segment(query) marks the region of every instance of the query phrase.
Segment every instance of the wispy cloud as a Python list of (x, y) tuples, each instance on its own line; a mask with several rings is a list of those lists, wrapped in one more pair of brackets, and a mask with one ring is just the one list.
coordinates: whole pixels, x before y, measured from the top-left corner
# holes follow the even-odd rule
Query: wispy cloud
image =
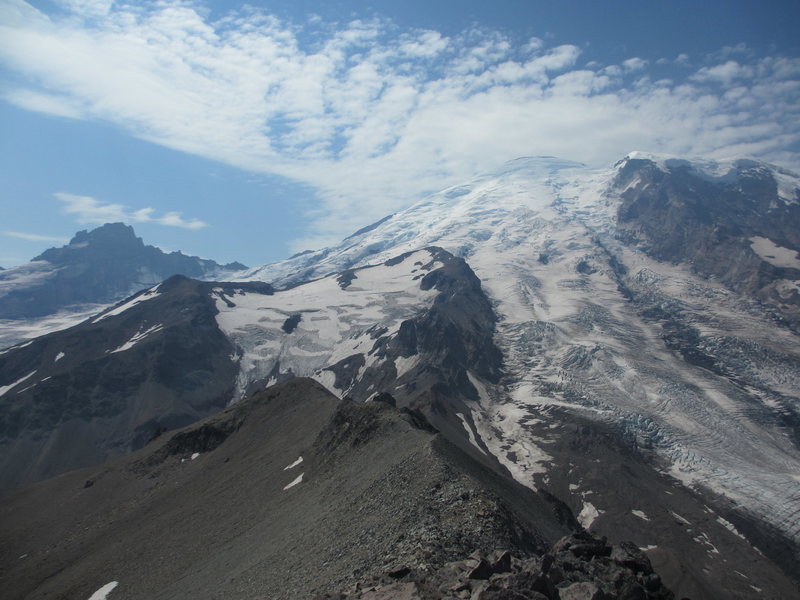
[(538, 37), (519, 43), (496, 31), (472, 30), (450, 37), (431, 30), (400, 31), (394, 24), (379, 20), (333, 25), (316, 18), (304, 23), (288, 23), (252, 7), (211, 22), (207, 12), (189, 3), (158, 2), (146, 6), (65, 0), (66, 16), (46, 16), (21, 0), (9, 0), (0, 11), (0, 61), (40, 84), (29, 88), (7, 88), (5, 99), (28, 109), (76, 118), (110, 121), (140, 138), (252, 171), (282, 175), (315, 187), (321, 203), (312, 215), (308, 238), (296, 242), (301, 247), (329, 242), (370, 219), (376, 219), (428, 192), (520, 155), (554, 154), (596, 165), (609, 164), (632, 149), (715, 157), (745, 153), (796, 168), (800, 163), (800, 58), (757, 56), (737, 47), (704, 59), (685, 55), (649, 62), (634, 55), (616, 65), (592, 63), (575, 44), (552, 46)]
[(53, 195), (65, 204), (64, 211), (68, 214), (73, 215), (78, 222), (88, 224), (100, 224), (112, 222), (141, 223), (154, 223), (162, 225), (190, 229), (199, 229), (207, 226), (206, 222), (196, 219), (185, 220), (179, 212), (168, 212), (160, 216), (155, 216), (155, 209), (149, 207), (136, 210), (131, 210), (120, 204), (103, 203), (91, 197), (60, 192)]
[(65, 237), (51, 236), (12, 231), (4, 231), (3, 234), (7, 236), (33, 242), (48, 242), (65, 244), (69, 239)]

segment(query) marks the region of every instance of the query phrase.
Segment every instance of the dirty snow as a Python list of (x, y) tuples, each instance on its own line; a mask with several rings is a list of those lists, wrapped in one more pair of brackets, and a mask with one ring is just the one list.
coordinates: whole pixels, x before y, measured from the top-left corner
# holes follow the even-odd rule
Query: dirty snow
[(763, 260), (776, 267), (781, 268), (785, 268), (800, 269), (800, 259), (797, 252), (791, 249), (779, 246), (769, 239), (761, 237), (751, 237), (750, 240), (753, 251)]
[(456, 413), (456, 416), (458, 416), (467, 432), (469, 439), (470, 443), (476, 448), (483, 454), (485, 455), (486, 453), (483, 449), (478, 443), (475, 434), (468, 421), (463, 413)]

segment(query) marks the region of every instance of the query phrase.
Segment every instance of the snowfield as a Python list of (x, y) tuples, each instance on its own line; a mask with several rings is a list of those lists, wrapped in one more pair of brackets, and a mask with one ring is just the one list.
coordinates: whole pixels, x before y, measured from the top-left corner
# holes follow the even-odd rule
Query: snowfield
[(433, 260), (431, 251), (420, 250), (389, 266), (383, 264), (359, 269), (348, 283), (335, 274), (270, 295), (241, 292), (229, 297), (224, 295), (221, 289), (215, 289), (218, 325), (239, 348), (240, 373), (237, 390), (237, 398), (242, 396), (251, 383), (263, 380), (268, 383), (282, 374), (313, 377), (340, 397), (348, 391), (336, 388), (333, 374), (324, 368), (359, 353), (364, 359), (363, 372), (378, 359), (371, 353), (377, 336), (397, 333), (401, 323), (430, 305), (437, 292), (420, 288), (423, 275), (442, 267), (440, 263)]

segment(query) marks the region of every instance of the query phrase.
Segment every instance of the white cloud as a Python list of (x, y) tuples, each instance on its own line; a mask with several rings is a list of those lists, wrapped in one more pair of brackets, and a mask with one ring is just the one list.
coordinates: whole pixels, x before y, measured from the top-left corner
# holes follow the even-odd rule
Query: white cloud
[(12, 231), (4, 231), (3, 234), (7, 236), (34, 242), (49, 242), (66, 244), (69, 238), (55, 236), (51, 236)]
[[(517, 47), (499, 32), (475, 29), (448, 37), (431, 30), (400, 31), (394, 24), (378, 20), (329, 25), (318, 18), (294, 25), (253, 8), (213, 21), (190, 3), (157, 2), (145, 7), (100, 0), (62, 0), (72, 12), (64, 17), (43, 14), (20, 0), (8, 0), (0, 9), (0, 62), (36, 83), (23, 88), (6, 85), (5, 99), (27, 109), (69, 117), (111, 122), (142, 139), (256, 172), (282, 175), (314, 187), (320, 202), (313, 212), (308, 236), (296, 245), (313, 246), (335, 240), (354, 229), (412, 202), (422, 193), (446, 186), (519, 155), (554, 154), (594, 165), (610, 164), (634, 148), (677, 154), (724, 156), (742, 152), (797, 168), (800, 164), (796, 146), (800, 141), (800, 59), (789, 57), (756, 57), (742, 48), (725, 49), (709, 63), (692, 67), (685, 53), (672, 60), (687, 76), (651, 77), (647, 61), (634, 55), (618, 65), (582, 64), (578, 45), (549, 46), (545, 35)], [(152, 209), (130, 210), (120, 206), (84, 200), (67, 203), (85, 221), (134, 220), (197, 228), (203, 223), (171, 213), (156, 217)]]
[(646, 67), (648, 63), (647, 61), (637, 57), (633, 57), (622, 62), (623, 69), (628, 72), (637, 72), (642, 70)]
[(102, 224), (112, 222), (143, 223), (153, 223), (168, 226), (190, 229), (199, 229), (208, 226), (203, 221), (196, 219), (185, 220), (179, 212), (169, 212), (159, 217), (154, 215), (155, 209), (149, 207), (131, 211), (122, 205), (103, 203), (91, 197), (60, 192), (53, 195), (65, 204), (64, 212), (74, 216), (79, 223), (92, 224)]
[(729, 84), (736, 79), (744, 79), (751, 78), (754, 73), (753, 68), (746, 65), (742, 65), (735, 61), (730, 60), (725, 63), (716, 65), (709, 67), (703, 67), (689, 78), (699, 82), (715, 82), (725, 84)]
[(74, 105), (74, 100), (69, 97), (60, 96), (53, 94), (42, 93), (28, 89), (18, 89), (4, 91), (3, 98), (7, 101), (22, 108), (55, 116), (77, 119), (82, 118), (83, 113), (80, 107)]

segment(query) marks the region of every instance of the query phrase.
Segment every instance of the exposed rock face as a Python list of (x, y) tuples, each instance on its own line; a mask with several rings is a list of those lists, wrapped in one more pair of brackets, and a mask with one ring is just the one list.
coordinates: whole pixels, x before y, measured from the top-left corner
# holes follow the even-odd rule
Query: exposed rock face
[(120, 599), (186, 599), (203, 598), (296, 600), (382, 575), (440, 568), (477, 550), (487, 556), (494, 547), (508, 548), (516, 556), (536, 556), (569, 532), (573, 522), (562, 505), (502, 477), (479, 464), (437, 434), (417, 415), (385, 401), (362, 403), (339, 401), (313, 380), (297, 379), (275, 386), (179, 432), (164, 434), (133, 455), (100, 467), (76, 471), (4, 495), (0, 502), (0, 582), (9, 598), (41, 598), (52, 594), (84, 599), (112, 580), (120, 582), (113, 595)]
[(48, 249), (29, 264), (3, 271), (0, 277), (0, 319), (18, 319), (45, 316), (74, 305), (112, 303), (143, 288), (152, 286), (176, 274), (202, 279), (213, 277), (221, 278), (223, 272), (244, 269), (244, 265), (233, 263), (222, 266), (213, 261), (185, 255), (179, 252), (165, 253), (159, 249), (145, 244), (136, 236), (132, 227), (119, 223), (104, 225), (94, 230), (78, 232), (66, 247)]
[[(120, 456), (143, 446), (157, 431), (184, 426), (224, 407), (231, 398), (238, 369), (233, 344), (219, 331), (215, 319), (217, 310), (210, 296), (212, 285), (176, 276), (73, 328), (38, 338), (0, 355), (0, 381), (13, 383), (0, 394), (0, 490)], [(267, 284), (213, 284), (218, 289), (271, 293)]]
[(488, 555), (475, 552), (465, 560), (449, 563), (436, 570), (412, 569), (398, 569), (372, 581), (359, 582), (354, 589), (344, 592), (321, 595), (317, 600), (432, 600), (455, 599), (486, 600), (655, 600), (671, 600), (676, 596), (666, 588), (646, 557), (635, 545), (628, 543), (612, 546), (604, 539), (582, 532), (561, 539), (546, 553), (540, 556), (518, 557), (506, 551), (496, 551)]
[(800, 325), (800, 294), (794, 281), (800, 280), (800, 228), (800, 203), (797, 198), (781, 197), (773, 169), (755, 161), (741, 160), (732, 162), (726, 171), (713, 176), (696, 168), (689, 161), (667, 160), (660, 165), (652, 160), (631, 158), (621, 167), (614, 183), (623, 200), (617, 211), (620, 237), (629, 244), (634, 244), (658, 260), (689, 263), (699, 274), (717, 279), (735, 291), (750, 295), (774, 307), (796, 330)]
[[(359, 355), (327, 368), (337, 375), (336, 387), (356, 399), (365, 400), (377, 390), (388, 389), (402, 405), (420, 408), (437, 427), (456, 431), (450, 439), (467, 441), (463, 434), (463, 426), (456, 413), (470, 413), (464, 406), (464, 400), (478, 401), (478, 393), (469, 379), (469, 372), (491, 382), (497, 382), (501, 376), (502, 356), (494, 341), (495, 316), (490, 302), (483, 291), (479, 280), (466, 262), (438, 248), (430, 248), (432, 260), (443, 265), (420, 278), (420, 290), (437, 292), (433, 303), (412, 318), (404, 320), (396, 332), (378, 332), (370, 355), (378, 360), (371, 369), (359, 370), (363, 363), (358, 361)], [(403, 361), (413, 362), (415, 366), (403, 372), (398, 372), (397, 365)], [(404, 255), (388, 262), (400, 261)]]

